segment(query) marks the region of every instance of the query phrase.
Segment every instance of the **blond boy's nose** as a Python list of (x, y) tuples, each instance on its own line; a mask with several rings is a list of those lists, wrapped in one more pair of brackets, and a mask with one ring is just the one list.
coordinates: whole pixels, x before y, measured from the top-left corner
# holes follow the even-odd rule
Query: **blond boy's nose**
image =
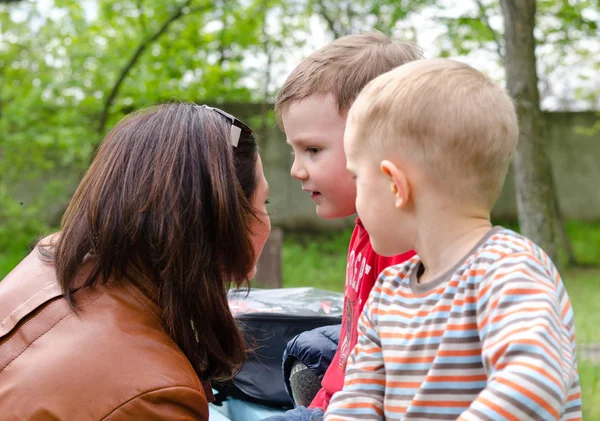
[(306, 180), (308, 177), (308, 173), (304, 167), (298, 162), (298, 159), (295, 159), (290, 171), (291, 176), (296, 179), (301, 180)]

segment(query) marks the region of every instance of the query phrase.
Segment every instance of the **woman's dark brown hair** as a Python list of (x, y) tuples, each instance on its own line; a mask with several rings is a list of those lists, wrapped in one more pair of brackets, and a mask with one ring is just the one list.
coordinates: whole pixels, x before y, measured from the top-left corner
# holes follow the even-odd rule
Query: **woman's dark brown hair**
[(226, 379), (231, 377), (246, 359), (245, 344), (228, 306), (227, 291), (232, 284), (238, 287), (247, 282), (246, 278), (254, 264), (254, 254), (251, 242), (251, 226), (257, 216), (250, 203), (256, 186), (257, 145), (251, 133), (243, 132), (236, 148), (230, 144), (230, 123), (215, 111), (190, 104), (167, 104), (136, 113), (121, 121), (105, 139), (63, 216), (61, 235), (52, 246), (42, 246), (42, 250), (50, 251), (65, 298), (76, 309), (73, 294), (77, 270), (87, 256), (92, 256), (93, 268), (84, 287), (120, 278), (153, 292), (162, 312), (164, 328), (186, 355), (201, 379)]

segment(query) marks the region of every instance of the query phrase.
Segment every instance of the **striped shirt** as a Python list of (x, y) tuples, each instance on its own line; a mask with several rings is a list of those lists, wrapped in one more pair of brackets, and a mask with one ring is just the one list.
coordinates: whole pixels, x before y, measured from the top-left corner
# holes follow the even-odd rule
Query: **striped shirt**
[(462, 261), (444, 275), (429, 283), (419, 285), (417, 275), (424, 270), (417, 255), (405, 264), (388, 268), (380, 275), (360, 318), (358, 343), (350, 355), (343, 390), (335, 394), (325, 415), (325, 421), (378, 419), (401, 420), (581, 420), (581, 401), (576, 359), (573, 312), (560, 275), (546, 254), (529, 240), (509, 230), (497, 227), (489, 232)]

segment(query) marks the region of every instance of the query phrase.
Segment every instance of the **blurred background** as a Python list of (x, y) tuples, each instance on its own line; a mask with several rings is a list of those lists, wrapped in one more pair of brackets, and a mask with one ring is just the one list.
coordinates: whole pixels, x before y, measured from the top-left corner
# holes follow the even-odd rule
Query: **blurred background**
[[(248, 123), (257, 132), (270, 189), (272, 221), (277, 228), (263, 259), (256, 284), (266, 286), (306, 286), (343, 291), (347, 248), (354, 219), (323, 221), (316, 216), (313, 203), (288, 173), (293, 158), (282, 134), (275, 124), (272, 103), (279, 87), (294, 66), (311, 52), (338, 37), (373, 29), (420, 44), (427, 57), (450, 57), (471, 64), (505, 85), (517, 100), (521, 121), (527, 128), (521, 140), (523, 147), (493, 214), (494, 222), (523, 232), (542, 244), (561, 268), (575, 310), (586, 419), (600, 419), (600, 314), (596, 305), (600, 300), (600, 55), (600, 1), (594, 0), (217, 0), (0, 0), (0, 280), (22, 259), (39, 236), (58, 230), (63, 212), (96, 147), (110, 128), (127, 113), (158, 103), (182, 100), (219, 106)], [(526, 15), (535, 6), (535, 19), (522, 25), (511, 19)], [(519, 31), (533, 34), (529, 43)], [(529, 91), (519, 91), (521, 84), (529, 84)]]

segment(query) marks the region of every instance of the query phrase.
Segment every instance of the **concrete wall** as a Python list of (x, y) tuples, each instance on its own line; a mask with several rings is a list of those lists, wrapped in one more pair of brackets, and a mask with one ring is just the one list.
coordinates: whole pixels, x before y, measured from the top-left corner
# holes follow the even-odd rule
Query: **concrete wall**
[[(584, 134), (585, 129), (591, 129), (598, 120), (598, 114), (591, 112), (572, 113), (562, 112), (545, 113), (545, 120), (544, 133), (547, 139), (560, 206), (565, 218), (569, 219), (596, 220), (600, 219), (600, 132), (593, 135)], [(510, 173), (501, 196), (494, 210), (494, 215), (500, 218), (516, 218), (516, 205), (514, 181)]]
[[(600, 133), (589, 135), (583, 133), (582, 129), (591, 128), (599, 118), (593, 111), (580, 113), (546, 113), (544, 131), (548, 144), (561, 208), (565, 217), (571, 219), (594, 220), (600, 219)], [(301, 191), (301, 184), (290, 177), (289, 172), (293, 159), (290, 147), (286, 144), (284, 135), (277, 128), (273, 127), (262, 130), (256, 127), (261, 148), (266, 177), (270, 183), (272, 218), (273, 223), (287, 228), (304, 229), (337, 228), (352, 224), (354, 218), (335, 221), (324, 221), (317, 217), (314, 204), (307, 194)], [(493, 212), (494, 217), (501, 219), (516, 219), (516, 205), (512, 175), (510, 173), (501, 196)], [(260, 105), (240, 104), (224, 106), (240, 118), (249, 120), (266, 108)]]

